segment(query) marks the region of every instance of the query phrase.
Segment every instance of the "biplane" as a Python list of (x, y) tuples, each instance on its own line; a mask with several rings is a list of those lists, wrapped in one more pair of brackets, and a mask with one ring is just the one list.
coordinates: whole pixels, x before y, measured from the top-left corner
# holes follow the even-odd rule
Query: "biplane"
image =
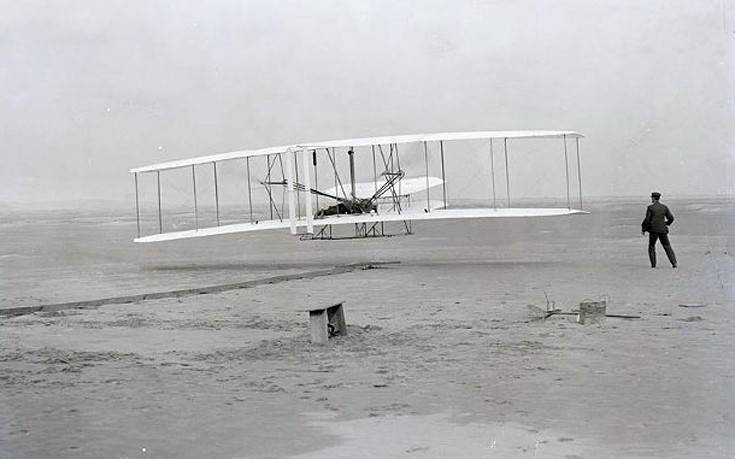
[[(411, 222), (454, 219), (563, 216), (588, 213), (582, 209), (582, 187), (579, 145), (582, 135), (574, 131), (475, 131), (391, 136), (312, 142), (224, 153), (155, 164), (131, 169), (134, 178), (137, 230), (136, 242), (152, 242), (265, 230), (290, 229), (291, 234), (311, 239), (336, 239), (333, 226), (351, 225), (357, 238), (387, 236), (385, 225), (394, 222), (408, 235), (412, 232)], [(517, 139), (559, 139), (563, 144), (558, 151), (563, 152), (566, 200), (566, 207), (515, 207), (511, 206), (509, 155), (509, 141)], [(469, 207), (451, 205), (447, 189), (446, 164), (452, 160), (451, 153), (444, 154), (451, 144), (477, 140), (485, 144), (490, 166), (483, 174), (492, 191), (492, 200), (485, 205)], [(190, 171), (190, 228), (164, 228), (161, 175), (173, 170)], [(220, 196), (222, 184), (218, 164), (240, 162), (239, 172), (226, 177), (240, 183), (243, 188), (238, 194), (243, 202), (234, 219), (224, 220), (221, 216)], [(156, 184), (157, 232), (143, 235), (139, 183), (143, 174), (154, 174)], [(207, 221), (203, 218), (201, 191), (197, 185), (203, 168), (210, 168), (215, 218)], [(496, 144), (501, 142), (504, 162), (505, 199), (500, 203), (496, 191)], [(572, 205), (568, 143), (572, 141), (576, 152), (577, 209)], [(430, 175), (430, 156), (432, 165), (438, 174)]]

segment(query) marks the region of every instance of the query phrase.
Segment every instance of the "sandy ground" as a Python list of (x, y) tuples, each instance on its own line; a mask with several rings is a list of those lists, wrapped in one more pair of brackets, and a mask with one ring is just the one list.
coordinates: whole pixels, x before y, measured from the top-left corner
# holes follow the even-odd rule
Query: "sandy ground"
[[(670, 203), (678, 219), (671, 236), (681, 267), (673, 271), (659, 249), (660, 268), (649, 269), (639, 228), (645, 203), (598, 203), (589, 217), (415, 226), (417, 235), (375, 241), (299, 242), (277, 233), (254, 241), (243, 237), (217, 238), (191, 244), (167, 244), (145, 249), (124, 242), (131, 223), (73, 226), (67, 237), (90, 246), (88, 262), (70, 261), (62, 248), (46, 249), (57, 255), (31, 262), (31, 252), (3, 247), (4, 306), (85, 298), (128, 290), (128, 283), (150, 291), (253, 278), (273, 273), (303, 272), (355, 261), (400, 261), (394, 265), (313, 279), (295, 280), (229, 292), (0, 319), (0, 457), (215, 457), (232, 458), (399, 457), (735, 457), (735, 358), (734, 298), (735, 208), (731, 200)], [(568, 311), (584, 299), (610, 295), (610, 313), (641, 315), (641, 320), (608, 319), (604, 324), (578, 325), (570, 315), (538, 320), (528, 305), (546, 308), (546, 297)], [(320, 346), (309, 343), (306, 308), (344, 300), (350, 334)], [(10, 239), (33, 247), (20, 223), (3, 228)]]

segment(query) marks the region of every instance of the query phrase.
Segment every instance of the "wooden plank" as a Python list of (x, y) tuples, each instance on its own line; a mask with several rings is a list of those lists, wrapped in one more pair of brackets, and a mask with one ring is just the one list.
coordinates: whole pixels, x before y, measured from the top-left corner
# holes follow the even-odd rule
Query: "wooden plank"
[(587, 322), (593, 322), (600, 323), (604, 322), (604, 318), (606, 317), (606, 310), (607, 302), (603, 300), (604, 301), (584, 301), (580, 303), (579, 309), (578, 322), (583, 325)]
[(319, 344), (323, 344), (327, 343), (329, 338), (328, 329), (328, 318), (326, 309), (315, 310), (309, 311), (311, 342)]
[(275, 284), (281, 282), (298, 279), (308, 279), (351, 272), (375, 265), (397, 264), (400, 262), (370, 262), (336, 266), (330, 269), (310, 271), (269, 277), (242, 282), (184, 289), (137, 294), (116, 297), (42, 305), (6, 307), (0, 308), (0, 316), (16, 316), (39, 312), (53, 312), (70, 309), (90, 309), (99, 307), (104, 305), (132, 303), (149, 300), (155, 300), (169, 298), (177, 298), (202, 294), (210, 294), (223, 292), (231, 290), (251, 288), (260, 285)]
[(332, 334), (342, 336), (347, 336), (347, 328), (344, 313), (343, 302), (326, 309), (327, 313), (329, 325), (332, 325), (333, 329)]

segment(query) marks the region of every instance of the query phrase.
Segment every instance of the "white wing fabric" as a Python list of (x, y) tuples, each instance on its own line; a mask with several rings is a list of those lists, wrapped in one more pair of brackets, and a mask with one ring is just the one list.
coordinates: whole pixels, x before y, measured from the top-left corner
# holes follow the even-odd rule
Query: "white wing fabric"
[[(426, 190), (435, 187), (442, 185), (443, 181), (437, 177), (425, 177), (420, 177), (404, 178), (394, 185), (396, 192), (403, 196), (415, 194)], [(379, 177), (377, 183), (377, 187), (375, 182), (361, 182), (355, 184), (355, 193), (357, 198), (362, 199), (367, 199), (372, 197), (377, 189), (379, 189), (385, 182), (384, 177)], [(340, 197), (345, 197), (344, 194), (350, 197), (351, 190), (349, 182), (341, 187), (332, 187), (324, 191), (325, 193)], [(383, 196), (390, 196), (391, 192), (387, 192)]]

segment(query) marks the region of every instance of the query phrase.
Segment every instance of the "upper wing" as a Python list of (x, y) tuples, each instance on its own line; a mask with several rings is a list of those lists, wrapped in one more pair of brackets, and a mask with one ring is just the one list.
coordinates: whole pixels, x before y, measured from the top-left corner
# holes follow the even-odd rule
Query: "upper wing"
[(291, 145), (230, 152), (166, 162), (130, 169), (131, 173), (149, 172), (186, 167), (199, 164), (206, 164), (221, 161), (284, 153), (289, 149), (308, 149), (354, 147), (374, 145), (400, 144), (416, 142), (431, 142), (461, 140), (504, 139), (533, 138), (582, 138), (582, 134), (575, 131), (527, 130), (525, 131), (476, 131), (418, 134), (374, 137), (299, 143)]
[(301, 143), (297, 145), (308, 149), (319, 148), (337, 148), (409, 143), (466, 140), (499, 139), (540, 138), (580, 138), (584, 136), (575, 131), (531, 130), (521, 131), (476, 131), (417, 134), (375, 137)]

